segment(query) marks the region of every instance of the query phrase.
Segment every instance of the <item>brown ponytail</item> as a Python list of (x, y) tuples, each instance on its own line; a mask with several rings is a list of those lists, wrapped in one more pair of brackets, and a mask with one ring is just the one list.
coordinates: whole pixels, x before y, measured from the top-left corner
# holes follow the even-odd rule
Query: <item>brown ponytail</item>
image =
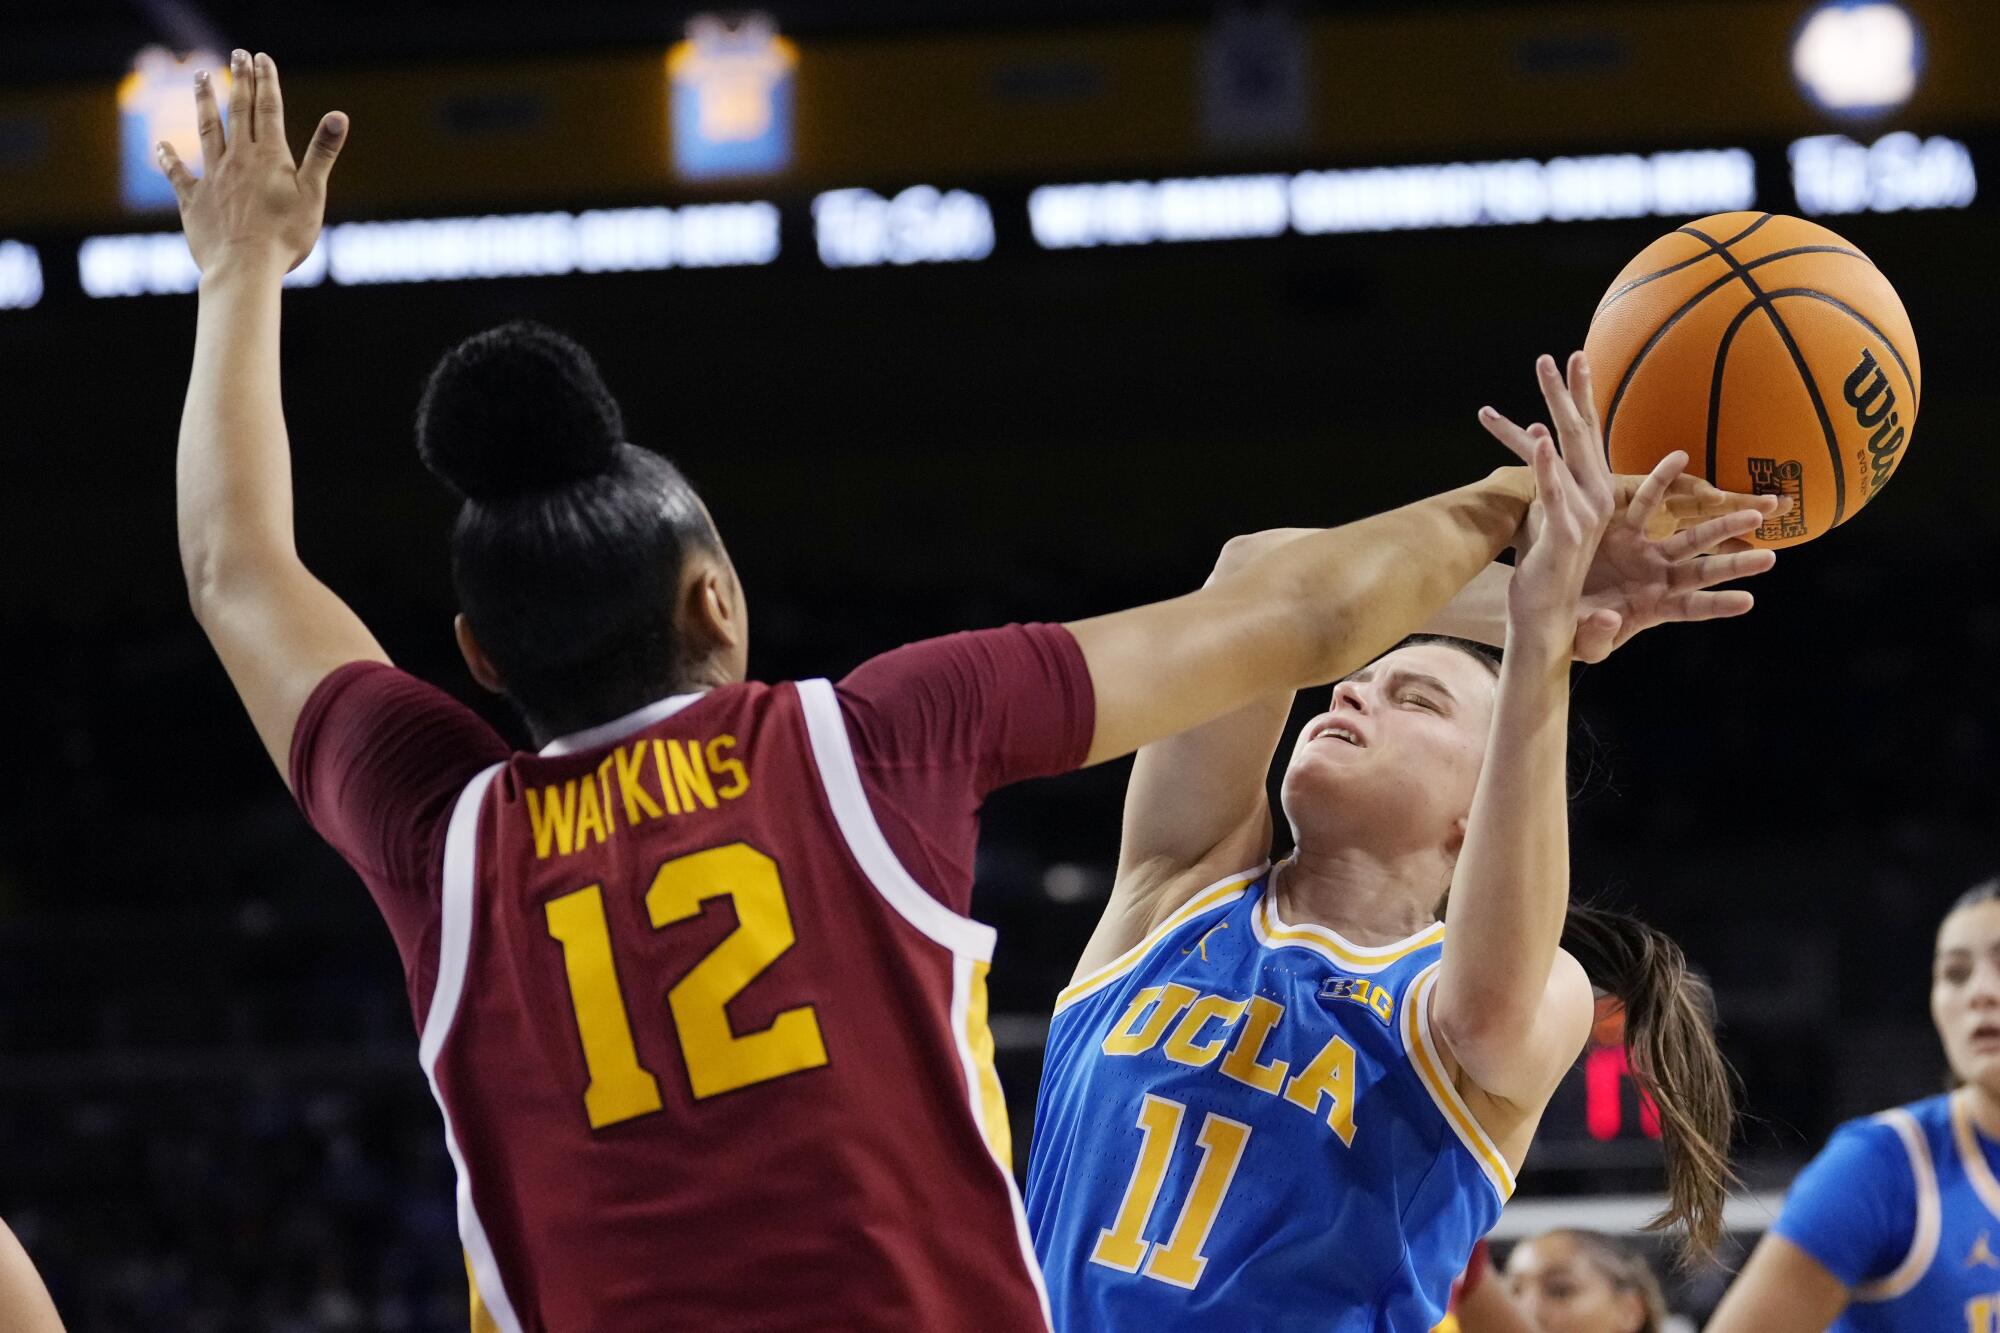
[(1680, 948), (1668, 936), (1632, 916), (1572, 902), (1564, 925), (1561, 946), (1578, 960), (1594, 985), (1618, 998), (1625, 1007), (1628, 1054), (1636, 1080), (1659, 1110), (1669, 1187), (1669, 1205), (1646, 1229), (1682, 1228), (1682, 1261), (1711, 1256), (1720, 1238), (1725, 1194), (1734, 1177), (1727, 1160), (1737, 1104), (1734, 1077), (1715, 1040), (1715, 1001), (1709, 984), (1690, 968)]

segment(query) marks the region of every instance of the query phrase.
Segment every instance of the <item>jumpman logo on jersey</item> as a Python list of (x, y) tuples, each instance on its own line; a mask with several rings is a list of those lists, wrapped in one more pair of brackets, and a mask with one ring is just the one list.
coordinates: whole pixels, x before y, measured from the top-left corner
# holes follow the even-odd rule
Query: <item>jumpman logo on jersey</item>
[[(1218, 930), (1225, 930), (1229, 927), (1227, 922), (1223, 922), (1212, 928), (1202, 936), (1198, 942), (1197, 947), (1200, 951), (1201, 961), (1205, 963), (1209, 962), (1206, 952), (1206, 946), (1210, 937)], [(1183, 949), (1183, 955), (1195, 953), (1197, 949)]]
[(1996, 1256), (1991, 1247), (1988, 1232), (1982, 1230), (1965, 1261), (1965, 1268), (1988, 1266), (2000, 1269), (2000, 1256)]

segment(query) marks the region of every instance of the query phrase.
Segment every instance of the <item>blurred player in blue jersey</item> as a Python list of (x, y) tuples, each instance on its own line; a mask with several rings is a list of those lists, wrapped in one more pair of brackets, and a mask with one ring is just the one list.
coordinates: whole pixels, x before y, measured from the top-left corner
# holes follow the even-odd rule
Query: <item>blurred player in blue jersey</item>
[(1960, 1085), (1956, 1090), (1844, 1124), (1794, 1182), (1777, 1224), (1758, 1246), (1709, 1327), (1709, 1333), (1917, 1333), (2000, 1333), (2000, 1079), (2000, 880), (1994, 878), (1962, 894), (1942, 921), (1936, 941), (1931, 1009), (1949, 1064)]
[(1771, 566), (1769, 552), (1712, 552), (1755, 525), (1748, 509), (1654, 542), (1645, 527), (1684, 456), (1666, 459), (1619, 515), (1580, 355), (1565, 380), (1549, 357), (1536, 367), (1563, 449), (1542, 426), (1524, 430), (1487, 409), (1481, 420), (1536, 469), (1538, 495), (1518, 541), (1516, 568), (1491, 573), (1483, 622), (1466, 595), (1444, 632), (1505, 638), (1504, 664), (1461, 642), (1430, 640), (1403, 645), (1336, 685), (1330, 710), (1306, 725), (1284, 775), (1283, 802), (1298, 848), (1272, 868), (1266, 771), (1292, 702), (1285, 694), (1141, 751), (1132, 779), (1114, 895), (1052, 1020), (1028, 1178), (1028, 1210), (1058, 1329), (1428, 1330), (1443, 1317), (1450, 1284), (1501, 1210), (1549, 1096), (1583, 1047), (1593, 1019), (1593, 982), (1624, 999), (1635, 1066), (1660, 1107), (1676, 1220), (1699, 1248), (1717, 1235), (1732, 1111), (1728, 1074), (1714, 1043), (1709, 996), (1669, 940), (1626, 918), (1569, 908), (1565, 770), (1570, 661), (1585, 632), (1745, 612), (1749, 595), (1705, 588)]

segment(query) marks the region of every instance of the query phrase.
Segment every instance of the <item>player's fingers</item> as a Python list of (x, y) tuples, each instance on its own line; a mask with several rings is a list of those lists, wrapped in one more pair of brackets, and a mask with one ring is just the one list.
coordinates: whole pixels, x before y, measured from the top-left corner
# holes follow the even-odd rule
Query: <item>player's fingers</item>
[(1689, 458), (1683, 451), (1674, 451), (1659, 461), (1638, 485), (1626, 510), (1625, 521), (1631, 528), (1645, 530), (1658, 513), (1672, 484), (1681, 474)]
[(1566, 514), (1568, 504), (1568, 488), (1573, 484), (1552, 439), (1544, 436), (1539, 439), (1533, 462), (1537, 483), (1537, 500), (1552, 519)]
[(170, 144), (163, 140), (156, 145), (156, 159), (161, 170), (172, 186), (179, 206), (185, 209), (191, 192), (196, 180)]
[(231, 133), (239, 144), (248, 144), (256, 139), (253, 110), (254, 74), (247, 52), (239, 49), (231, 53), (231, 81), (228, 100), (228, 111)]
[(1615, 610), (1601, 609), (1590, 613), (1579, 622), (1573, 646), (1573, 655), (1577, 660), (1588, 663), (1602, 662), (1616, 646), (1618, 634), (1623, 624), (1622, 618)]
[(1671, 580), (1677, 592), (1694, 592), (1711, 588), (1720, 584), (1765, 573), (1775, 565), (1775, 552), (1761, 549), (1727, 555), (1718, 555), (1689, 562), (1674, 569)]
[(1748, 613), (1755, 605), (1754, 596), (1745, 590), (1731, 590), (1694, 592), (1673, 600), (1665, 609), (1671, 619), (1682, 622), (1692, 622), (1739, 616)]
[(1570, 359), (1569, 388), (1580, 418), (1595, 435), (1602, 430), (1595, 403), (1594, 387), (1587, 358), (1584, 352), (1580, 350), (1573, 353)]
[(1554, 358), (1544, 353), (1536, 362), (1537, 377), (1555, 429), (1566, 451), (1580, 439), (1582, 426), (1568, 387), (1563, 381)]
[(347, 137), (348, 121), (343, 112), (334, 111), (326, 114), (319, 122), (299, 169), (300, 187), (323, 195), (329, 174)]
[(284, 130), (282, 97), (274, 61), (267, 54), (259, 52), (253, 59), (255, 109), (253, 115), (256, 134), (260, 142), (269, 143), (289, 155)]
[(1533, 466), (1537, 447), (1535, 437), (1490, 406), (1479, 409), (1478, 417), (1481, 424), (1493, 437), (1508, 448), (1525, 464)]
[(205, 174), (212, 173), (219, 165), (226, 149), (223, 121), (208, 70), (196, 70), (194, 77), (194, 90), (197, 126)]
[(1741, 510), (1711, 519), (1679, 531), (1660, 543), (1661, 554), (1671, 561), (1679, 562), (1694, 556), (1706, 554), (1728, 539), (1743, 537), (1761, 525), (1763, 518), (1757, 510)]

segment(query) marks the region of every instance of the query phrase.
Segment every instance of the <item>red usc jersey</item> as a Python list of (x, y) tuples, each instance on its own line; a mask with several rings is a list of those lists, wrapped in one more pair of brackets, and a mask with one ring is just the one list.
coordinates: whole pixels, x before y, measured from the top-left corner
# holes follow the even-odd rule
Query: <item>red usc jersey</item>
[[(463, 764), (485, 760), (455, 793), (409, 790), (404, 831), (373, 829), (376, 857), (343, 845), (396, 925), (421, 1025), (420, 1058), (443, 1113), (458, 1181), (459, 1224), (483, 1316), (501, 1330), (1044, 1329), (1048, 1309), (1010, 1172), (1007, 1125), (985, 1015), (992, 931), (959, 913), (966, 887), (920, 885), (909, 863), (951, 879), (962, 828), (933, 771), (963, 760), (968, 820), (983, 782), (1079, 763), (1090, 729), (1080, 654), (1062, 630), (1034, 627), (989, 633), (1032, 637), (1036, 668), (1001, 685), (980, 675), (1015, 652), (1013, 641), (956, 636), (973, 658), (910, 676), (907, 662), (871, 683), (743, 684), (666, 700), (530, 755), (480, 752), (464, 716), (436, 717), (430, 739)], [(391, 770), (406, 761), (379, 753), (385, 731), (400, 754), (422, 748), (412, 707), (384, 699), (352, 740), (324, 739), (340, 703), (307, 712), (319, 740), (295, 741), (294, 778), (302, 803), (338, 846), (375, 815), (334, 756)], [(381, 861), (435, 851), (436, 913), (415, 912)], [(999, 749), (1005, 760), (934, 755), (912, 801), (894, 778), (911, 744)], [(378, 666), (377, 695), (415, 682)], [(1014, 718), (1012, 739), (989, 731), (992, 711)]]

